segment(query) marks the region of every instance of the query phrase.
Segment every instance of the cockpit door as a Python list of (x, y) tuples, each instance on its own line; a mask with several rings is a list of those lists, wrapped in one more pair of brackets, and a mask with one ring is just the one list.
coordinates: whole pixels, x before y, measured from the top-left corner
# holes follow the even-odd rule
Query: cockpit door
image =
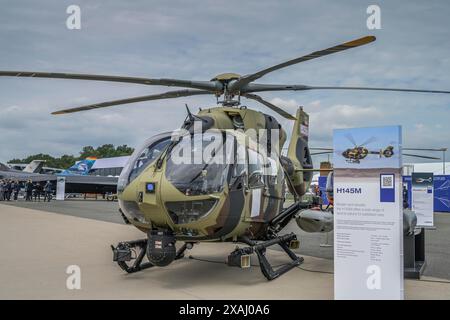
[(253, 221), (262, 219), (263, 215), (263, 206), (264, 200), (263, 198), (266, 187), (264, 179), (264, 157), (259, 153), (251, 149), (248, 149), (248, 177), (247, 190), (251, 197), (249, 211), (249, 218)]

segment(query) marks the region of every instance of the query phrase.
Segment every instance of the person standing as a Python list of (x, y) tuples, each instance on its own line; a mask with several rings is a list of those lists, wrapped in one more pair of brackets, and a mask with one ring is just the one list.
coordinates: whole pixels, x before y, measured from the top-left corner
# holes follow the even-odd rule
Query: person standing
[(3, 201), (4, 199), (4, 181), (2, 180), (0, 180), (0, 201)]
[(48, 202), (50, 202), (52, 195), (52, 186), (50, 181), (47, 181), (47, 182), (44, 187), (44, 203), (47, 199)]
[(33, 188), (33, 184), (31, 179), (29, 179), (26, 184), (25, 186), (26, 194), (26, 201), (32, 201), (32, 194)]
[(10, 195), (10, 199), (13, 198), (14, 200), (13, 195), (14, 197), (15, 182), (14, 180), (11, 180)]
[(37, 199), (40, 203), (40, 197), (42, 189), (41, 183), (37, 182), (34, 189), (34, 200), (36, 203)]
[(14, 201), (18, 201), (18, 195), (20, 191), (21, 186), (19, 181), (17, 179), (14, 184), (13, 189), (12, 189), (14, 197)]
[(403, 187), (403, 191), (402, 189), (403, 193), (402, 191), (403, 197), (403, 208), (406, 209), (409, 207), (408, 194), (408, 190), (406, 186), (404, 184)]
[(12, 181), (13, 180), (9, 179), (6, 184), (6, 201), (10, 201), (11, 200), (12, 186)]

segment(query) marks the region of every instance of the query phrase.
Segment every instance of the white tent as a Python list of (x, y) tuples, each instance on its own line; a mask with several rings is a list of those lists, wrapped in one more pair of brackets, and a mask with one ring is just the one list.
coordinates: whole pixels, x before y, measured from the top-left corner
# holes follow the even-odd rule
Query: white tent
[(119, 156), (121, 157), (101, 158), (96, 160), (91, 169), (91, 170), (107, 168), (123, 168), (127, 162), (129, 158), (129, 156)]
[(434, 162), (430, 163), (415, 163), (405, 164), (404, 167), (406, 167), (410, 170), (406, 170), (405, 174), (408, 175), (412, 172), (429, 172), (434, 174), (435, 175), (440, 175), (444, 174), (444, 164), (445, 166), (445, 173), (446, 175), (450, 175), (450, 162), (445, 162), (445, 164), (442, 162)]

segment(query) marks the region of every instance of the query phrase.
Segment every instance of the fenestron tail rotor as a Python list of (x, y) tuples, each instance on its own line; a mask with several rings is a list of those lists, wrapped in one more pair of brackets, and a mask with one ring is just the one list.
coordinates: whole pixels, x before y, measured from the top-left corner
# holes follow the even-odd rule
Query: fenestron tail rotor
[(442, 90), (432, 90), (400, 88), (362, 87), (328, 86), (311, 86), (300, 84), (295, 85), (275, 84), (276, 85), (252, 83), (267, 74), (280, 69), (317, 58), (365, 45), (375, 41), (375, 36), (366, 36), (355, 40), (347, 42), (322, 50), (317, 51), (277, 64), (254, 73), (242, 76), (234, 73), (224, 73), (213, 78), (209, 81), (200, 81), (176, 79), (154, 78), (119, 76), (88, 74), (23, 71), (0, 71), (0, 76), (60, 79), (65, 79), (114, 82), (186, 88), (190, 90), (182, 90), (131, 98), (116, 100), (56, 111), (51, 114), (62, 114), (102, 108), (116, 105), (155, 100), (207, 94), (213, 94), (218, 98), (223, 95), (222, 106), (238, 106), (240, 102), (240, 96), (256, 101), (266, 106), (275, 112), (288, 119), (294, 120), (296, 118), (279, 107), (274, 105), (258, 95), (254, 92), (283, 91), (330, 90), (361, 90), (429, 93), (438, 93), (449, 94), (450, 91)]

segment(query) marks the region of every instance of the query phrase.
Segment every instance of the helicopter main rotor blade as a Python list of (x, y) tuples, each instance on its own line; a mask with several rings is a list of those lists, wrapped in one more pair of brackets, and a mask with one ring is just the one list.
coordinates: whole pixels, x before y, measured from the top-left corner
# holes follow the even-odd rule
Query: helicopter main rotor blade
[(375, 36), (366, 36), (361, 38), (338, 45), (322, 50), (313, 52), (309, 54), (293, 59), (284, 62), (265, 69), (259, 71), (255, 73), (243, 76), (235, 82), (228, 88), (230, 92), (237, 92), (246, 85), (260, 78), (269, 73), (286, 67), (292, 65), (302, 62), (317, 58), (334, 53), (342, 51), (360, 46), (367, 44), (376, 40)]
[(322, 151), (320, 152), (314, 152), (310, 153), (311, 156), (315, 155), (326, 154), (330, 154), (334, 152), (332, 151)]
[(192, 90), (180, 90), (176, 91), (172, 91), (160, 94), (149, 95), (124, 99), (116, 100), (94, 104), (88, 105), (72, 108), (60, 110), (51, 113), (54, 115), (65, 114), (101, 108), (118, 105), (140, 102), (147, 101), (163, 99), (174, 98), (197, 95), (210, 94), (212, 93), (208, 91)]
[(317, 147), (311, 147), (308, 149), (313, 150), (322, 150), (329, 151), (333, 151), (333, 148)]
[(354, 139), (351, 133), (347, 133), (345, 136), (347, 140), (349, 140), (356, 148), (358, 145)]
[(288, 119), (292, 120), (296, 120), (296, 118), (287, 112), (271, 103), (265, 100), (259, 96), (258, 95), (250, 94), (243, 94), (244, 97), (255, 100), (263, 104), (268, 107), (275, 112)]
[(85, 80), (96, 81), (102, 81), (126, 83), (131, 83), (147, 85), (173, 86), (199, 89), (213, 91), (211, 92), (218, 91), (221, 89), (216, 87), (216, 83), (209, 81), (196, 81), (173, 79), (155, 79), (135, 77), (115, 76), (88, 74), (59, 73), (41, 72), (19, 71), (0, 71), (0, 76), (21, 77), (42, 78), (65, 79)]
[(412, 154), (402, 153), (402, 155), (407, 156), (421, 158), (428, 159), (437, 160), (441, 160), (440, 158), (436, 157), (427, 156)]
[(371, 87), (359, 87), (337, 86), (318, 86), (296, 85), (282, 85), (260, 84), (255, 84), (251, 83), (242, 88), (241, 92), (245, 93), (250, 92), (280, 91), (295, 91), (318, 90), (355, 90), (378, 91), (385, 91), (404, 92), (427, 93), (439, 93), (450, 94), (450, 91), (442, 90), (411, 89), (405, 88), (393, 88)]
[(372, 136), (362, 143), (361, 142), (361, 146), (365, 146), (374, 142), (378, 139), (377, 138)]
[(438, 151), (442, 152), (443, 151), (447, 151), (447, 148), (402, 148), (402, 150), (420, 151)]

